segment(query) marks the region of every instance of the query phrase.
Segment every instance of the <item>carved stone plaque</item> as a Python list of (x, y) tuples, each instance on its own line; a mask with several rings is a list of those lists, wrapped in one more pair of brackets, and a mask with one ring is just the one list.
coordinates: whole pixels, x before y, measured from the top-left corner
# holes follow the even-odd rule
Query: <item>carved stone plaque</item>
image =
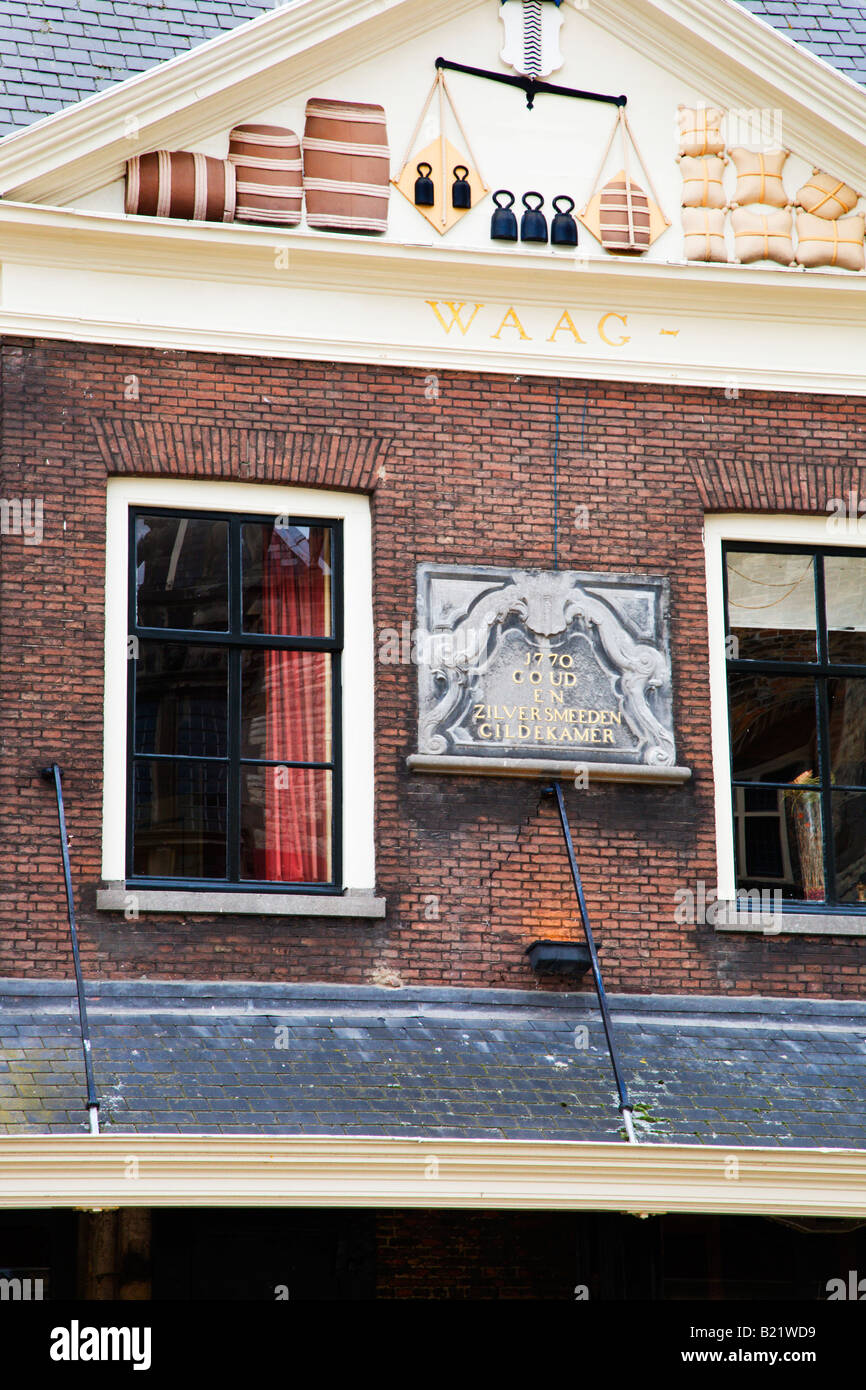
[(438, 758), (458, 771), (457, 759), (471, 759), (474, 769), (484, 771), (483, 759), (505, 768), (516, 760), (594, 767), (657, 770), (660, 780), (684, 780), (689, 771), (677, 768), (673, 728), (667, 579), (654, 576), (508, 569), (496, 567), (423, 564), (418, 567), (418, 619), (417, 644), (419, 710), (418, 753), (409, 764), (430, 771)]

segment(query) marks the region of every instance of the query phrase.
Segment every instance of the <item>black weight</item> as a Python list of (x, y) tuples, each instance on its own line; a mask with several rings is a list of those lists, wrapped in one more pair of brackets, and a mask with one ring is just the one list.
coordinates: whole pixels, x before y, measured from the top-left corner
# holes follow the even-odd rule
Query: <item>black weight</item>
[[(546, 218), (540, 210), (544, 202), (543, 196), (537, 192), (531, 191), (524, 194), (522, 199), (525, 210), (521, 218), (520, 235), (522, 241), (534, 243), (548, 243), (548, 228)], [(530, 207), (528, 199), (538, 199), (538, 207)]]
[[(518, 240), (518, 226), (515, 213), (511, 210), (514, 200), (514, 194), (504, 188), (494, 192), (493, 197), (496, 207), (491, 220), (491, 239), (495, 239), (514, 242)], [(509, 199), (508, 203), (499, 202), (503, 198)]]
[(452, 208), (461, 210), (471, 208), (471, 188), (467, 181), (469, 171), (466, 166), (459, 165), (454, 167), (454, 182), (452, 186)]
[[(553, 206), (556, 211), (551, 224), (551, 244), (561, 246), (573, 247), (578, 245), (578, 230), (576, 221), (571, 214), (575, 205), (574, 200), (567, 195), (559, 195), (553, 199)], [(559, 205), (564, 202), (568, 204), (567, 208), (563, 210)]]
[[(430, 163), (423, 161), (416, 166), (419, 177), (415, 180), (414, 193), (414, 205), (427, 207), (435, 205), (435, 193), (433, 181), (429, 176), (432, 172), (432, 167)], [(426, 169), (426, 174), (421, 172)]]

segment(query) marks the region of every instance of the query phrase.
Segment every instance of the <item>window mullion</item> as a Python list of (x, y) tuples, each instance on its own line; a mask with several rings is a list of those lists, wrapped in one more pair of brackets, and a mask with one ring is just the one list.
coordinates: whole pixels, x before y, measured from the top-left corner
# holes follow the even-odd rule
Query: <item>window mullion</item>
[(132, 653), (138, 651), (137, 637), (136, 538), (137, 514), (135, 508), (129, 507), (127, 515), (128, 549), (127, 600), (127, 634), (136, 637), (131, 651), (127, 642), (127, 737), (126, 780), (125, 873), (128, 878), (134, 874), (135, 756), (135, 710), (137, 665)]
[[(228, 652), (229, 679), (228, 700), (228, 740), (227, 833), (227, 876), (230, 882), (240, 882), (240, 757), (241, 735), (241, 670), (242, 648), (233, 645)], [(239, 635), (242, 627), (241, 523), (239, 517), (231, 517), (230, 524), (229, 568), (229, 629), (231, 635)]]
[[(823, 841), (825, 888), (825, 901), (837, 902), (835, 862), (835, 850), (833, 839), (831, 763), (829, 741), (829, 698), (827, 677), (820, 677), (817, 682), (817, 728), (819, 768), (821, 784), (822, 831)], [(829, 645), (826, 621), (826, 607), (823, 554), (817, 551), (815, 558), (815, 577), (817, 606), (818, 650), (819, 662), (826, 663), (829, 659)]]

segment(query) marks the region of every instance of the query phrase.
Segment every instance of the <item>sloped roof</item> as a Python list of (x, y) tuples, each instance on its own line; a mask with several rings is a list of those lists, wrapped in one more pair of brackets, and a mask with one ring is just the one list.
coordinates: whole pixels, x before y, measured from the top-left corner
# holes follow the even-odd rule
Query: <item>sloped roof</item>
[(738, 0), (742, 5), (752, 13), (769, 23), (781, 33), (801, 44), (855, 81), (866, 87), (866, 4), (850, 0)]
[[(366, 986), (116, 981), (88, 987), (94, 1066), (105, 1133), (330, 1135), (607, 1141), (623, 1138), (610, 1065), (594, 994), (414, 987), (395, 990)], [(719, 1145), (866, 1148), (866, 1002), (672, 996), (613, 996), (610, 1004), (640, 1141)], [(0, 1134), (85, 1132), (84, 1079), (74, 989), (67, 981), (0, 980)]]
[[(183, 52), (275, 7), (241, 0), (91, 0), (78, 0), (74, 3), (39, 3), (34, 0), (0, 0), (0, 62), (3, 68), (0, 95), (0, 135), (8, 133)], [(866, 86), (866, 3), (850, 3), (846, 0), (738, 0), (745, 8), (802, 44), (854, 80)]]
[(0, 0), (0, 56), (3, 89), (0, 93), (0, 135), (8, 133), (179, 54), (274, 8), (273, 4), (248, 3), (244, 0), (79, 0), (75, 3), (39, 3), (34, 0)]

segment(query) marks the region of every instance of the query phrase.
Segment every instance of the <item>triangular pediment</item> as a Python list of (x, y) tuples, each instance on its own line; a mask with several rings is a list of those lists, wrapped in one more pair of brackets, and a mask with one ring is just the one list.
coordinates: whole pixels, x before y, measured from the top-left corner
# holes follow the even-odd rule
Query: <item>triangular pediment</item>
[[(513, 74), (500, 55), (509, 50), (502, 12), (521, 9), (520, 0), (442, 0), (373, 0), (366, 4), (295, 1), (0, 141), (0, 186), (6, 199), (67, 206), (111, 207), (111, 197), (99, 193), (121, 179), (129, 155), (162, 148), (225, 156), (230, 129), (238, 122), (271, 122), (303, 133), (305, 103), (314, 96), (384, 105), (394, 174), (398, 174), (439, 54), (463, 64)], [(739, 115), (734, 139), (762, 130), (772, 143), (778, 137), (808, 165), (817, 163), (866, 188), (866, 92), (730, 0), (606, 0), (603, 5), (579, 1), (558, 7), (561, 60), (548, 80), (569, 87), (627, 96), (630, 121), (660, 201), (671, 216), (678, 208), (680, 181), (675, 165), (675, 114), (679, 103), (719, 105)], [(603, 104), (539, 95), (530, 113), (520, 91), (452, 73), (447, 80), (482, 177), (490, 188), (507, 187), (519, 194), (538, 187), (549, 199), (560, 191), (586, 204), (615, 110)], [(439, 136), (436, 100), (414, 145), (416, 150)], [(410, 238), (414, 227), (423, 239), (423, 220), (413, 213), (393, 230)], [(467, 144), (446, 112), (449, 139), (465, 154)]]
[[(727, 382), (865, 389), (861, 333), (866, 271), (856, 269), (864, 248), (843, 218), (866, 210), (866, 91), (729, 0), (541, 0), (543, 32), (531, 33), (522, 0), (294, 1), (0, 141), (0, 232), (6, 330), (298, 356), (478, 366), (482, 369), (612, 373), (626, 379)], [(204, 194), (186, 168), (190, 211), (176, 213), (168, 180), (157, 198), (130, 203), (130, 159), (187, 151), (225, 166), (237, 125), (270, 126), (304, 145), (277, 155), (296, 158), (299, 216), (283, 221), (240, 217), (220, 184), (208, 220), (200, 220)], [(507, 189), (520, 225), (525, 194), (538, 193), (549, 229), (556, 197), (575, 212), (578, 244), (493, 238), (494, 192)], [(800, 256), (798, 197), (818, 168), (838, 191), (820, 206), (808, 259)], [(699, 153), (686, 208), (682, 134), (698, 127), (725, 161), (722, 174)], [(573, 94), (535, 90), (530, 110), (523, 75), (535, 62), (540, 79)], [(360, 109), (380, 113), (358, 134), (338, 127)], [(733, 146), (759, 158), (752, 183), (739, 181), (751, 166), (727, 159)], [(434, 203), (416, 205), (415, 180), (430, 169)], [(462, 164), (469, 208), (455, 209), (452, 183)], [(311, 189), (333, 205), (311, 217)], [(780, 178), (766, 155), (786, 149)], [(320, 106), (316, 130), (308, 125), (311, 100)], [(444, 87), (435, 85), (439, 58), (446, 59)], [(798, 315), (809, 332), (787, 331)], [(838, 201), (843, 217), (825, 220)]]

